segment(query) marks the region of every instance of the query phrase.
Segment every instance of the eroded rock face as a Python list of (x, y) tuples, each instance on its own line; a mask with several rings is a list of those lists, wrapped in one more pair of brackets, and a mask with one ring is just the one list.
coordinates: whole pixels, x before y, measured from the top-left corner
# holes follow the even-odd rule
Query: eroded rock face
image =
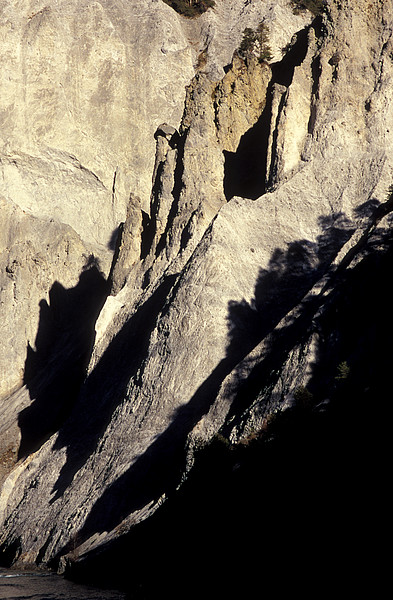
[[(52, 222), (68, 225), (78, 234), (86, 247), (85, 254), (94, 253), (107, 277), (120, 224), (130, 220), (129, 214), (141, 209), (150, 220), (156, 218), (157, 202), (151, 199), (153, 177), (158, 174), (154, 171), (156, 144), (154, 134), (162, 122), (178, 130), (183, 112), (186, 89), (194, 74), (200, 50), (215, 42), (237, 10), (241, 15), (236, 20), (236, 34), (223, 38), (220, 43), (225, 52), (211, 54), (217, 69), (222, 71), (239, 43), (243, 28), (264, 17), (269, 7), (256, 5), (242, 10), (243, 2), (234, 3), (230, 12), (220, 1), (213, 16), (209, 10), (196, 24), (182, 17), (161, 1), (107, 2), (49, 1), (45, 3), (34, 2), (2, 3), (0, 15), (0, 26), (3, 32), (2, 57), (0, 70), (1, 100), (0, 181), (2, 194), (28, 215)], [(1, 395), (7, 395), (21, 380), (24, 354), (20, 349), (33, 341), (36, 330), (37, 308), (34, 327), (26, 332), (12, 308), (13, 317), (3, 317), (18, 334), (18, 357), (15, 363), (9, 363), (2, 379)], [(201, 235), (222, 202), (220, 172), (211, 184), (216, 188), (214, 200), (208, 198), (213, 207), (200, 221), (198, 229)], [(62, 281), (63, 275), (48, 263), (48, 281), (40, 296), (32, 297), (29, 306), (38, 306), (56, 280)], [(135, 260), (149, 252), (150, 248), (145, 236), (143, 248), (138, 252), (137, 233), (132, 233)], [(80, 261), (71, 274), (72, 265), (67, 261), (67, 277), (75, 282), (80, 274)], [(207, 186), (206, 195), (210, 196), (211, 186), (208, 182), (222, 158), (219, 150), (210, 176), (203, 178)], [(170, 186), (176, 168), (174, 164), (166, 167), (168, 193), (172, 199)], [(196, 216), (194, 208), (184, 216), (193, 232)], [(166, 218), (160, 214), (162, 231), (161, 250), (165, 245)], [(304, 17), (298, 17), (287, 31), (288, 40)], [(25, 254), (23, 245), (14, 244), (16, 253)], [(199, 153), (200, 143), (191, 142), (195, 147), (195, 154)], [(217, 29), (211, 25), (210, 20), (222, 24)], [(203, 142), (206, 147), (213, 140), (211, 136)], [(145, 264), (140, 279), (144, 279), (147, 268)], [(181, 156), (176, 174), (179, 180)], [(197, 163), (189, 167), (200, 169)]]
[[(92, 307), (95, 343), (78, 399), (67, 421), (38, 448), (30, 449), (5, 481), (0, 504), (3, 522), (2, 544), (9, 561), (61, 565), (80, 561), (151, 516), (175, 490), (192, 466), (194, 448), (209, 442), (219, 429), (234, 443), (263, 428), (269, 414), (292, 403), (295, 389), (310, 382), (319, 350), (318, 327), (337, 277), (344, 277), (387, 235), (391, 202), (385, 205), (392, 171), (391, 37), (393, 9), (392, 2), (377, 3), (329, 2), (327, 13), (311, 22), (310, 15), (294, 16), (288, 2), (266, 2), (254, 22), (264, 16), (278, 27), (272, 38), (275, 60), (269, 65), (235, 58), (227, 72), (214, 79), (213, 42), (208, 47), (205, 71), (201, 68), (186, 90), (184, 114), (179, 124), (162, 116), (155, 128), (155, 159), (150, 203), (132, 201), (122, 229), (111, 274), (112, 287), (95, 324), (98, 306)], [(239, 7), (227, 1), (186, 28), (195, 32)], [(21, 446), (28, 448), (29, 424), (21, 422)], [(289, 43), (283, 58), (276, 56), (278, 40)], [(300, 24), (295, 37), (281, 32), (285, 22), (295, 28)]]
[[(55, 220), (39, 219), (28, 214), (10, 200), (3, 197), (1, 201), (1, 214), (2, 222), (0, 259), (2, 267), (0, 278), (1, 284), (2, 330), (1, 369), (1, 393), (3, 397), (9, 392), (20, 386), (24, 378), (27, 346), (35, 347), (40, 320), (40, 312), (44, 303), (50, 303), (49, 297), (55, 283), (65, 288), (71, 288), (77, 285), (79, 276), (84, 266), (88, 264), (91, 252), (72, 228)], [(105, 268), (109, 269), (107, 260)]]
[(99, 260), (104, 278), (108, 275), (119, 224), (125, 220), (131, 191), (139, 193), (146, 203), (150, 193), (154, 148), (153, 132), (162, 118), (177, 123), (181, 117), (185, 86), (193, 76), (192, 53), (182, 31), (179, 16), (162, 2), (49, 2), (3, 2), (0, 11), (0, 29), (2, 33), (0, 80), (1, 97), (0, 184), (3, 199), (1, 219), (3, 239), (1, 244), (3, 339), (4, 345), (0, 357), (0, 396), (5, 396), (23, 382), (23, 371), (28, 345), (33, 346), (39, 323), (39, 303), (47, 300), (51, 288), (56, 281), (69, 288), (77, 284), (83, 266), (91, 253)]
[[(61, 208), (51, 203), (52, 212), (56, 209), (64, 221), (66, 215), (76, 230), (85, 227), (85, 235), (94, 235), (87, 215), (77, 223), (76, 203), (82, 211), (83, 202), (77, 196), (78, 177), (85, 176), (82, 194), (87, 192), (89, 174), (102, 189), (102, 200), (95, 191), (98, 212), (102, 221), (101, 229), (107, 226), (106, 239), (101, 230), (102, 243), (107, 241), (120, 215), (124, 215), (130, 189), (146, 201), (150, 191), (154, 130), (163, 119), (177, 124), (181, 116), (184, 87), (193, 76), (192, 53), (183, 33), (178, 15), (162, 2), (110, 2), (70, 1), (54, 2), (49, 0), (45, 3), (35, 2), (3, 3), (1, 18), (4, 39), (1, 83), (3, 124), (2, 128), (3, 152), (6, 157), (23, 151), (25, 159), (21, 166), (30, 171), (29, 161), (36, 161), (35, 169), (46, 173), (45, 164), (40, 168), (39, 159), (44, 160), (49, 153), (52, 168), (57, 165), (53, 158), (60, 160), (60, 174), (67, 178), (68, 194), (64, 193)], [(29, 185), (28, 174), (19, 169), (26, 195), (34, 197)], [(115, 185), (115, 207), (111, 207), (111, 195)], [(72, 193), (69, 187), (72, 182), (76, 188)], [(13, 181), (16, 177), (12, 171), (9, 176)], [(139, 118), (143, 108), (146, 117)], [(37, 183), (37, 173), (32, 176)]]

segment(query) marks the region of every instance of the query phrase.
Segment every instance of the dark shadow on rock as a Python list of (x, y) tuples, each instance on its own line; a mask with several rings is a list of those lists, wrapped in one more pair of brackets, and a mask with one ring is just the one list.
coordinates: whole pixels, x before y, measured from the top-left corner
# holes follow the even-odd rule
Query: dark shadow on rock
[[(71, 564), (67, 576), (85, 583), (115, 584), (130, 593), (130, 598), (154, 599), (163, 594), (177, 599), (188, 598), (195, 600), (214, 597), (231, 599), (258, 596), (274, 589), (273, 597), (282, 592), (313, 591), (324, 581), (324, 591), (330, 583), (337, 586), (336, 574), (347, 566), (348, 557), (340, 545), (345, 539), (345, 549), (361, 537), (350, 501), (345, 497), (349, 484), (344, 481), (348, 465), (339, 461), (340, 446), (331, 423), (322, 424), (317, 420), (293, 429), (287, 428), (286, 434), (269, 446), (257, 445), (233, 449), (217, 440), (197, 455), (193, 470), (186, 482), (154, 515), (136, 526), (126, 535), (99, 551)], [(336, 447), (336, 460), (330, 460), (329, 454)], [(358, 506), (355, 487), (352, 498)]]
[(292, 84), (295, 68), (301, 65), (305, 59), (309, 46), (308, 39), (310, 27), (312, 27), (318, 37), (321, 34), (319, 21), (315, 20), (311, 26), (306, 26), (306, 27), (295, 34), (286, 53), (280, 61), (272, 64), (273, 79), (275, 83), (284, 86), (288, 88)]
[(78, 283), (74, 288), (66, 289), (58, 282), (54, 283), (49, 294), (49, 305), (44, 299), (40, 303), (40, 314), (39, 325), (35, 343), (35, 351), (29, 344), (25, 364), (24, 383), (28, 389), (33, 403), (20, 413), (18, 422), (21, 432), (21, 442), (19, 450), (19, 459), (38, 449), (41, 445), (64, 421), (71, 412), (84, 376), (94, 341), (95, 332), (94, 325), (107, 294), (107, 285), (95, 259), (91, 256), (80, 276)]
[[(255, 288), (255, 299), (252, 307), (245, 303), (229, 305), (229, 341), (226, 355), (198, 389), (188, 403), (177, 410), (170, 425), (166, 429), (119, 479), (106, 490), (94, 505), (80, 533), (81, 539), (85, 539), (97, 531), (111, 531), (128, 515), (159, 499), (163, 494), (170, 495), (176, 488), (184, 471), (185, 449), (188, 435), (196, 424), (208, 411), (214, 402), (223, 381), (261, 340), (274, 328), (277, 323), (303, 296), (328, 267), (329, 261), (350, 236), (354, 226), (340, 214), (331, 217), (328, 223), (321, 219), (321, 234), (316, 244), (303, 240), (289, 244), (286, 251), (278, 250), (274, 252), (268, 268), (261, 272)], [(333, 232), (331, 241), (325, 227), (329, 226)], [(321, 251), (322, 246), (329, 251), (329, 256)]]
[[(389, 227), (372, 233), (374, 225), (390, 210), (387, 202), (383, 205), (371, 200), (355, 211), (357, 217), (369, 223), (363, 235), (348, 253), (337, 268), (329, 269), (328, 256), (332, 258), (351, 233), (351, 224), (343, 214), (339, 214), (333, 227), (330, 217), (320, 219), (321, 227), (328, 227), (319, 237), (319, 244), (315, 251), (320, 267), (314, 271), (306, 269), (305, 278), (297, 279), (296, 270), (293, 276), (284, 274), (292, 261), (284, 260), (286, 267), (282, 270), (283, 288), (272, 295), (272, 310), (265, 313), (254, 310), (253, 319), (255, 324), (251, 329), (262, 332), (261, 340), (269, 333), (268, 343), (262, 358), (247, 374), (244, 380), (239, 374), (238, 389), (228, 414), (225, 433), (229, 434), (232, 427), (242, 421), (243, 414), (263, 392), (273, 388), (291, 351), (309, 340), (313, 332), (317, 332), (319, 341), (316, 359), (310, 384), (310, 391), (322, 402), (330, 390), (335, 389), (335, 381), (340, 363), (346, 362), (350, 353), (339, 349), (339, 339), (345, 329), (350, 329), (349, 323), (355, 319), (357, 323), (346, 336), (348, 342), (359, 348), (364, 348), (368, 334), (364, 334), (364, 340), (358, 332), (366, 329), (366, 323), (370, 322), (369, 332), (373, 330), (373, 324), (377, 321), (370, 297), (379, 286), (377, 284), (370, 289), (370, 282), (381, 276), (381, 269), (375, 276), (367, 265), (382, 260), (380, 255), (389, 257), (388, 249), (391, 242), (391, 232)], [(315, 283), (324, 272), (327, 276), (327, 284), (331, 292), (302, 300), (308, 286), (303, 285), (309, 277), (309, 284)], [(246, 303), (235, 303), (230, 308), (230, 323), (233, 328), (235, 321), (233, 315), (238, 319), (240, 314), (246, 324), (253, 309)], [(258, 301), (260, 293), (269, 277), (276, 281), (276, 268), (271, 272), (261, 274), (255, 287), (255, 303), (261, 305)], [(350, 308), (341, 322), (338, 316), (338, 298), (349, 306), (364, 305), (362, 310)], [(295, 305), (300, 307), (282, 328), (274, 330), (275, 326)], [(352, 270), (345, 269), (354, 257), (364, 265)], [(356, 280), (358, 288), (357, 294), (348, 292)], [(370, 310), (366, 311), (362, 298), (369, 298)], [(359, 373), (359, 382), (367, 370), (364, 364)], [(323, 306), (322, 316), (314, 319)], [(371, 344), (366, 343), (366, 356)], [(329, 349), (322, 354), (325, 343)], [(364, 273), (358, 278), (353, 273)], [(286, 310), (280, 312), (280, 305), (283, 309), (286, 303)], [(360, 317), (363, 309), (366, 316)], [(263, 325), (270, 322), (270, 328)], [(345, 314), (341, 306), (340, 313)], [(278, 305), (274, 306), (275, 297)], [(361, 293), (361, 285), (365, 286)], [(321, 324), (329, 322), (328, 326)]]
[(115, 252), (117, 250), (118, 242), (119, 235), (121, 235), (121, 231), (124, 224), (122, 222), (119, 226), (114, 229), (111, 235), (111, 237), (108, 243), (108, 249), (109, 249)]
[(165, 303), (176, 276), (168, 276), (151, 296), (126, 323), (117, 335), (111, 342), (92, 372), (86, 380), (80, 395), (78, 403), (72, 415), (60, 431), (54, 449), (67, 447), (67, 459), (53, 488), (56, 493), (51, 502), (62, 496), (77, 472), (84, 464), (96, 447), (108, 424), (117, 405), (123, 400), (128, 382), (136, 372), (147, 351), (151, 333), (154, 328), (157, 317)]
[[(262, 271), (255, 287), (255, 299), (252, 306), (242, 303), (229, 306), (230, 337), (226, 356), (200, 387), (188, 404), (178, 410), (169, 426), (136, 461), (96, 502), (81, 533), (82, 540), (97, 532), (112, 530), (128, 515), (167, 493), (168, 499), (154, 515), (105, 548), (70, 565), (69, 576), (84, 581), (97, 582), (97, 573), (129, 590), (132, 598), (155, 598), (164, 591), (174, 597), (201, 598), (207, 588), (219, 597), (235, 598), (263, 587), (281, 591), (284, 554), (288, 588), (303, 590), (306, 583), (312, 591), (318, 578), (336, 580), (347, 568), (346, 548), (359, 543), (359, 529), (352, 509), (363, 489), (366, 460), (359, 444), (364, 436), (367, 410), (352, 424), (358, 399), (371, 400), (380, 394), (380, 408), (389, 377), (389, 354), (382, 354), (393, 328), (384, 326), (389, 317), (392, 298), (388, 275), (393, 263), (390, 229), (365, 236), (363, 245), (357, 247), (360, 264), (344, 273), (329, 267), (331, 261), (352, 231), (352, 223), (342, 214), (320, 221), (322, 231), (317, 244), (302, 240), (274, 253), (269, 268)], [(213, 403), (224, 379), (267, 334), (274, 333), (260, 363), (249, 374), (233, 406), (232, 417), (247, 409), (258, 396), (260, 390), (274, 380), (291, 350), (316, 327), (320, 329), (320, 342), (313, 371), (313, 392), (321, 397), (336, 380), (338, 360), (350, 360), (355, 383), (352, 390), (336, 384), (334, 410), (326, 415), (315, 412), (294, 413), (276, 429), (273, 443), (239, 446), (234, 450), (218, 439), (200, 454), (188, 479), (175, 493), (184, 464), (184, 449), (188, 433)], [(330, 281), (330, 293), (302, 304), (296, 318), (278, 333), (272, 332), (275, 324), (295, 303), (299, 303), (315, 280), (325, 273)], [(364, 207), (364, 216), (374, 222), (378, 205)], [(314, 317), (323, 304), (324, 308), (315, 324)], [(171, 539), (170, 553), (162, 545)], [(351, 400), (348, 406), (340, 402), (347, 397)], [(252, 590), (257, 573), (258, 586)]]
[[(336, 393), (337, 388), (341, 388), (340, 396), (346, 395), (346, 400), (355, 415), (358, 408), (364, 407), (368, 400), (374, 397), (379, 399), (372, 410), (384, 412), (385, 399), (391, 396), (389, 378), (390, 350), (393, 328), (389, 316), (393, 295), (388, 276), (393, 266), (392, 232), (393, 218), (389, 227), (370, 233), (368, 241), (360, 254), (358, 264), (341, 278), (339, 285), (334, 289), (318, 322), (319, 344), (311, 384), (315, 390), (321, 389), (327, 393)], [(340, 372), (340, 364), (345, 366), (344, 373)]]
[(260, 197), (265, 191), (266, 166), (267, 152), (267, 141), (270, 129), (270, 105), (267, 105), (262, 115), (255, 125), (243, 135), (235, 152), (224, 151), (225, 166), (224, 187), (224, 193), (227, 200), (235, 196), (239, 196), (254, 199)]
[[(209, 409), (218, 391), (220, 383), (230, 371), (233, 365), (233, 359), (225, 359), (202, 385), (188, 404), (177, 410), (172, 422), (166, 429), (119, 479), (108, 488), (97, 501), (93, 507), (80, 533), (81, 539), (86, 539), (95, 532), (109, 531), (116, 527), (128, 515), (152, 502), (156, 502), (163, 494), (170, 494), (178, 485), (185, 466), (185, 458), (184, 451), (188, 434), (200, 419)], [(67, 548), (61, 550), (62, 555)]]
[(327, 217), (320, 217), (319, 222), (321, 232), (316, 241), (300, 240), (289, 243), (286, 249), (277, 248), (272, 254), (268, 267), (260, 270), (255, 287), (254, 299), (249, 305), (246, 301), (229, 303), (228, 312), (229, 342), (227, 355), (231, 355), (234, 349), (243, 346), (241, 354), (245, 356), (267, 335), (274, 329), (278, 322), (296, 306), (315, 283), (327, 270), (332, 259), (353, 233), (354, 225), (343, 213), (337, 213)]

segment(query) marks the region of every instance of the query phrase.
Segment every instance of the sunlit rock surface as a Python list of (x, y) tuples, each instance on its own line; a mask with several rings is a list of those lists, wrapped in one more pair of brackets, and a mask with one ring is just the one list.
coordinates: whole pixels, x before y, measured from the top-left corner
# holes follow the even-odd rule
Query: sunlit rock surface
[[(3, 347), (14, 353), (19, 375), (5, 378), (5, 391), (14, 391), (3, 400), (4, 482), (0, 502), (3, 550), (6, 562), (49, 564), (63, 571), (81, 568), (95, 555), (161, 513), (191, 474), (197, 452), (219, 436), (234, 447), (267, 430), (275, 415), (296, 405), (300, 390), (311, 388), (315, 405), (325, 406), (341, 393), (336, 378), (350, 367), (359, 377), (359, 394), (376, 393), (374, 374), (364, 366), (373, 335), (373, 310), (364, 319), (360, 337), (353, 316), (364, 314), (366, 303), (352, 312), (346, 306), (360, 297), (361, 281), (379, 275), (389, 263), (392, 155), (392, 3), (329, 2), (324, 15), (294, 14), (290, 2), (217, 2), (216, 6), (194, 21), (185, 20), (161, 2), (78, 3), (86, 18), (75, 23), (65, 10), (60, 16), (74, 36), (55, 33), (64, 54), (62, 68), (73, 58), (76, 65), (69, 76), (74, 83), (85, 64), (92, 70), (79, 82), (87, 101), (63, 123), (52, 115), (42, 116), (45, 132), (34, 126), (26, 136), (19, 120), (7, 137), (18, 150), (18, 160), (4, 150), (4, 246), (7, 258), (21, 236), (37, 246), (30, 259), (23, 241), (19, 256), (5, 263), (5, 314), (11, 314), (18, 340)], [(252, 55), (246, 62), (233, 55), (245, 26), (255, 27), (263, 18), (270, 27), (273, 58), (267, 65)], [(17, 35), (50, 36), (59, 2), (26, 18), (22, 27), (22, 9), (8, 6), (1, 15)], [(46, 161), (69, 172), (70, 194), (78, 213), (66, 201), (52, 219), (40, 212), (41, 195), (61, 194), (61, 179), (30, 174)], [(387, 299), (378, 285), (375, 297), (364, 296), (374, 307)], [(32, 297), (14, 298), (19, 285), (30, 286)], [(36, 267), (40, 244), (47, 244), (43, 268)], [(19, 112), (42, 105), (26, 100), (15, 104)], [(14, 279), (23, 258), (31, 275)], [(29, 332), (19, 337), (20, 321), (27, 322)], [(134, 97), (131, 93), (134, 74), (140, 74)], [(76, 15), (76, 4), (65, 2), (71, 16)], [(10, 52), (24, 47), (21, 41), (12, 45)], [(170, 54), (171, 66), (160, 70)], [(104, 95), (96, 107), (97, 89)], [(41, 313), (31, 311), (41, 301)], [(114, 60), (119, 70), (111, 77)], [(102, 60), (110, 72), (103, 75)]]

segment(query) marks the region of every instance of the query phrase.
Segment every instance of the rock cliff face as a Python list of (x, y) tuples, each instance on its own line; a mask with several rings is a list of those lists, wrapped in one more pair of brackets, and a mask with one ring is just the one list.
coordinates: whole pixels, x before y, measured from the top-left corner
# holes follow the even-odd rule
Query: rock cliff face
[[(0, 364), (1, 542), (5, 564), (50, 565), (61, 572), (82, 573), (112, 553), (133, 554), (142, 536), (174, 508), (185, 487), (185, 506), (203, 480), (198, 460), (220, 439), (227, 452), (248, 447), (252, 440), (274, 439), (283, 420), (307, 440), (304, 423), (318, 419), (327, 405), (335, 419), (344, 423), (354, 409), (348, 398), (370, 403), (384, 394), (386, 356), (381, 349), (391, 333), (375, 313), (390, 306), (385, 274), (390, 264), (393, 154), (392, 57), (393, 4), (390, 0), (372, 3), (329, 0), (321, 14), (294, 10), (290, 0), (222, 0), (197, 19), (187, 20), (161, 1), (47, 2), (4, 2), (0, 12), (4, 58), (1, 69), (1, 224), (0, 243), (2, 327)], [(262, 20), (269, 28), (272, 59), (265, 63), (252, 54), (243, 60), (237, 53), (245, 27), (255, 28)], [(207, 461), (206, 473), (214, 479), (230, 461), (227, 454), (223, 462)], [(139, 564), (128, 576), (137, 589)], [(243, 453), (230, 468), (246, 463)]]

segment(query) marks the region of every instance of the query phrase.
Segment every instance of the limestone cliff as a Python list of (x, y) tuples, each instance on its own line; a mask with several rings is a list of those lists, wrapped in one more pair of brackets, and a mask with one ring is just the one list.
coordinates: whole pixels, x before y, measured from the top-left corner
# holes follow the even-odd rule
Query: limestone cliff
[[(175, 518), (180, 496), (191, 511), (199, 510), (191, 501), (208, 472), (216, 500), (224, 501), (213, 481), (216, 476), (233, 490), (219, 469), (261, 465), (259, 449), (248, 463), (242, 450), (252, 442), (280, 439), (280, 422), (291, 443), (318, 428), (326, 407), (330, 416), (347, 423), (353, 407), (347, 398), (370, 402), (384, 393), (386, 357), (381, 350), (391, 331), (375, 313), (387, 314), (390, 297), (384, 276), (391, 263), (390, 235), (392, 200), (392, 47), (393, 6), (390, 0), (372, 3), (328, 0), (320, 14), (294, 10), (291, 0), (221, 0), (197, 19), (187, 20), (161, 1), (49, 2), (45, 5), (4, 2), (0, 18), (8, 33), (0, 85), (4, 88), (2, 170), (1, 292), (3, 300), (1, 444), (4, 483), (0, 497), (1, 543), (5, 563), (46, 565), (82, 576), (110, 556), (133, 555), (144, 534), (151, 540)], [(237, 54), (245, 27), (255, 28), (262, 21), (269, 27), (272, 59), (262, 62), (255, 53), (245, 58)], [(136, 594), (141, 559), (129, 568), (128, 581)], [(224, 459), (208, 454), (219, 439), (224, 446)], [(250, 484), (247, 467), (239, 481)], [(237, 550), (242, 536), (234, 537)]]

